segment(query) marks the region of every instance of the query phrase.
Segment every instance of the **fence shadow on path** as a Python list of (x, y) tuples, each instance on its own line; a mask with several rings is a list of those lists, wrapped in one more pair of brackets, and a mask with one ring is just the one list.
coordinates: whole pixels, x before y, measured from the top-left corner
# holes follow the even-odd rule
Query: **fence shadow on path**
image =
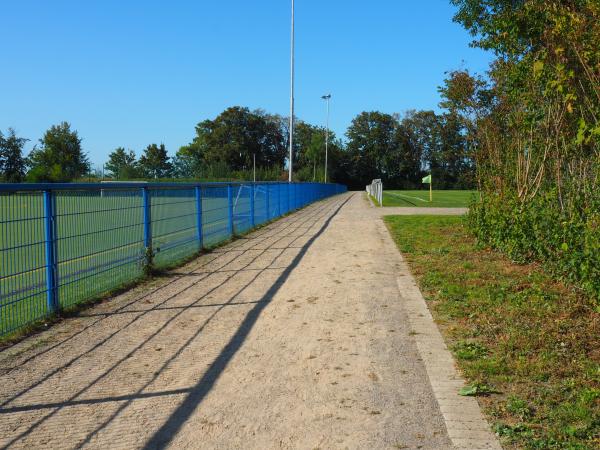
[[(223, 371), (240, 348), (261, 314), (314, 242), (325, 230), (333, 218), (350, 198), (335, 197), (311, 206), (214, 252), (199, 264), (188, 265), (189, 272), (175, 271), (159, 286), (106, 312), (84, 311), (80, 316), (92, 320), (80, 330), (18, 361), (0, 377), (0, 385), (9, 386), (10, 379), (18, 381), (11, 392), (0, 393), (0, 412), (0, 446), (5, 449), (15, 444), (34, 445), (41, 442), (52, 443), (51, 435), (70, 415), (90, 404), (104, 407), (98, 416), (78, 424), (73, 416), (72, 427), (82, 426), (69, 440), (69, 436), (54, 436), (60, 443), (80, 447), (86, 445), (111, 424), (137, 400), (178, 396), (184, 396), (172, 412), (153, 428), (144, 448), (164, 447), (169, 442), (211, 390)], [(249, 308), (241, 322), (196, 383), (191, 386), (147, 392), (149, 388), (164, 374), (201, 335), (221, 311), (231, 308)], [(149, 368), (137, 385), (136, 380), (126, 383), (127, 391), (109, 394), (103, 386), (109, 379), (123, 382), (130, 361), (135, 358), (144, 359), (151, 342), (165, 338), (171, 328), (192, 312), (213, 308), (211, 312), (198, 323), (191, 334), (178, 342)], [(258, 299), (241, 301), (237, 298), (262, 275), (270, 272), (278, 276)], [(105, 368), (103, 357), (110, 346), (118, 349), (138, 327), (150, 328), (147, 333), (107, 361)], [(72, 378), (72, 386), (63, 383), (70, 372), (80, 373), (92, 363), (96, 359), (100, 369), (82, 378)], [(37, 364), (62, 353), (71, 357), (59, 358), (60, 363), (36, 374)], [(93, 338), (84, 351), (73, 350), (79, 340)], [(286, 252), (294, 252), (294, 257), (287, 265), (280, 262)], [(218, 294), (235, 280), (235, 289), (224, 296)], [(161, 299), (148, 308), (146, 300), (157, 296)], [(107, 329), (107, 322), (119, 321), (117, 327)], [(191, 299), (180, 304), (182, 296), (194, 294)], [(252, 266), (266, 258), (267, 263), (258, 268)], [(296, 245), (300, 239), (308, 239), (304, 245)], [(207, 289), (196, 297), (195, 289)], [(217, 302), (203, 303), (216, 296)], [(34, 378), (25, 383), (20, 377)]]

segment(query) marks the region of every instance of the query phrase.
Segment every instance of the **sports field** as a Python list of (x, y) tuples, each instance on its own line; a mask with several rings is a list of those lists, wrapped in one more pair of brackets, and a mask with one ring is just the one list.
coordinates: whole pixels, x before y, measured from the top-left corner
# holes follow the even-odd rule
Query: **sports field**
[(476, 198), (477, 191), (465, 190), (433, 190), (433, 202), (429, 201), (429, 190), (385, 190), (383, 193), (383, 206), (398, 207), (468, 207), (471, 202)]

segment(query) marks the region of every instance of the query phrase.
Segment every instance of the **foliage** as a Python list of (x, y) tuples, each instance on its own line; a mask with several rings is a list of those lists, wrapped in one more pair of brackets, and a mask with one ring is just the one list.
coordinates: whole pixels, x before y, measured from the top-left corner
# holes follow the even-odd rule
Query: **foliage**
[(600, 187), (600, 3), (596, 0), (581, 0), (570, 2), (527, 0), (514, 3), (503, 0), (452, 0), (459, 9), (455, 18), (477, 37), (475, 45), (495, 51), (497, 58), (491, 66), (489, 81), (463, 71), (451, 72), (441, 91), (446, 100), (441, 104), (461, 119), (477, 168), (477, 183), (482, 194), (481, 203), (474, 208), (470, 223), (480, 240), (504, 251), (517, 261), (539, 260), (554, 271), (600, 297), (598, 267), (600, 256), (599, 221)]
[(77, 179), (89, 172), (90, 165), (88, 159), (81, 146), (81, 140), (78, 135), (77, 131), (71, 131), (70, 123), (62, 122), (61, 124), (52, 126), (40, 141), (40, 147), (35, 147), (28, 157), (29, 172), (27, 174), (27, 181), (66, 182)]
[(401, 125), (407, 134), (412, 147), (417, 149), (415, 154), (420, 155), (422, 170), (433, 176), (436, 189), (461, 189), (473, 187), (474, 177), (474, 165), (465, 138), (463, 125), (458, 116), (452, 112), (439, 115), (431, 111), (409, 111), (402, 120)]
[(348, 139), (347, 151), (352, 163), (352, 177), (361, 185), (365, 185), (377, 178), (382, 179), (384, 186), (392, 186), (413, 187), (411, 180), (416, 180), (420, 173), (420, 158), (409, 145), (408, 140), (399, 123), (398, 117), (376, 111), (363, 112), (354, 118), (346, 134)]
[(122, 180), (139, 178), (140, 173), (135, 154), (132, 150), (126, 151), (123, 147), (119, 147), (109, 154), (109, 160), (105, 166), (106, 168), (114, 178)]
[[(361, 189), (374, 178), (383, 178), (387, 187), (421, 187), (421, 177), (433, 170), (437, 188), (472, 188), (472, 163), (466, 151), (461, 124), (452, 114), (438, 115), (432, 112), (411, 112), (402, 120), (397, 116), (374, 111), (361, 113), (353, 121), (347, 133), (349, 141), (346, 145), (330, 130), (297, 120), (294, 133), (293, 162), (294, 181), (323, 181), (325, 172), (325, 142), (327, 138), (327, 181), (345, 184), (350, 187)], [(196, 127), (196, 135), (188, 145), (182, 146), (172, 160), (155, 145), (149, 147), (136, 164), (134, 152), (119, 148), (110, 154), (107, 167), (113, 177), (120, 179), (145, 178), (155, 179), (160, 178), (217, 180), (240, 179), (250, 180), (254, 178), (254, 158), (256, 163), (256, 180), (287, 179), (286, 168), (289, 139), (287, 118), (238, 106), (226, 109), (214, 119), (202, 120)], [(431, 127), (421, 125), (428, 120), (433, 121)]]
[(185, 162), (179, 163), (186, 165), (191, 173), (198, 173), (205, 167), (213, 167), (219, 165), (226, 165), (231, 171), (251, 169), (253, 165), (253, 157), (255, 157), (257, 167), (267, 167), (278, 166), (282, 168), (286, 153), (285, 138), (281, 129), (281, 120), (276, 116), (271, 116), (261, 111), (250, 111), (249, 109), (235, 106), (225, 110), (214, 120), (205, 120), (196, 125), (196, 135), (190, 144), (181, 148), (176, 155)]
[(22, 154), (23, 147), (27, 139), (17, 137), (15, 131), (9, 127), (7, 136), (4, 136), (0, 130), (0, 180), (8, 182), (21, 182), (25, 176), (26, 164)]
[(501, 249), (514, 261), (521, 263), (533, 261), (543, 261), (546, 268), (556, 275), (561, 276), (566, 280), (581, 287), (590, 294), (600, 299), (600, 197), (596, 196), (593, 203), (587, 204), (581, 199), (569, 209), (558, 209), (558, 191), (554, 189), (540, 193), (526, 203), (521, 202), (518, 198), (489, 194), (480, 202), (472, 206), (469, 213), (469, 224), (479, 240), (497, 249)]
[(155, 179), (169, 177), (172, 171), (172, 166), (164, 144), (156, 145), (158, 144), (151, 144), (147, 146), (139, 160), (138, 167), (142, 176), (146, 178), (153, 178)]
[(557, 281), (537, 265), (516, 265), (502, 254), (481, 247), (469, 232), (462, 217), (436, 216), (387, 216), (386, 223), (415, 276), (427, 302), (471, 388), (465, 394), (477, 395), (496, 430), (508, 448), (596, 449), (600, 444), (600, 353), (598, 347), (598, 334), (600, 330), (600, 312), (594, 299)]
[(374, 111), (360, 113), (352, 122), (347, 133), (346, 164), (351, 186), (356, 187), (368, 184), (372, 179), (381, 178), (386, 189), (393, 188), (413, 189), (421, 187), (421, 178), (426, 174), (432, 173), (438, 189), (456, 188), (471, 188), (473, 184), (473, 164), (468, 153), (462, 125), (457, 116), (452, 113), (438, 115), (431, 111), (410, 111), (401, 119), (396, 115), (391, 115)]

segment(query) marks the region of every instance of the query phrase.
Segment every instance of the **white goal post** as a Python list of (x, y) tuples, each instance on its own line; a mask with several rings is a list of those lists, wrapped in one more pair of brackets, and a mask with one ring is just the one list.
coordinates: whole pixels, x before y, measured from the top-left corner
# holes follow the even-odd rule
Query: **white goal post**
[(381, 208), (383, 206), (382, 203), (383, 187), (381, 179), (374, 179), (371, 184), (366, 186), (366, 192), (374, 198), (375, 198)]

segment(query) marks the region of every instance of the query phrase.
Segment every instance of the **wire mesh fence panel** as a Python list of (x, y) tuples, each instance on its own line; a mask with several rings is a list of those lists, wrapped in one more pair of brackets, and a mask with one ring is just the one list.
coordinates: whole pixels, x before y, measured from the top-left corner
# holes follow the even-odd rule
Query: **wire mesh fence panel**
[(44, 249), (45, 244), (44, 227), (44, 211), (41, 193), (31, 192), (0, 193), (0, 334), (6, 334), (26, 325), (35, 320), (43, 317), (47, 314), (46, 295), (46, 279)]
[(269, 184), (265, 186), (269, 196), (268, 210), (268, 214), (269, 220), (279, 216), (277, 209), (278, 209), (278, 205), (279, 197), (278, 199), (279, 184)]
[(282, 214), (286, 214), (290, 211), (289, 192), (290, 185), (289, 184), (287, 185), (283, 185), (281, 186), (280, 199), (282, 206), (283, 209)]
[(196, 198), (195, 189), (186, 189), (150, 190), (150, 196), (152, 249), (154, 253), (154, 265), (158, 268), (166, 267), (177, 263), (197, 253), (199, 249), (197, 237), (196, 206)]
[(124, 191), (60, 191), (54, 193), (56, 225), (56, 234), (55, 238), (58, 299), (61, 307), (68, 307), (129, 282), (139, 277), (142, 273), (142, 264), (144, 257), (142, 211), (141, 197), (138, 189)]
[(296, 188), (295, 184), (290, 184), (289, 189), (290, 207), (289, 206), (290, 211), (297, 209), (296, 202)]
[(267, 189), (268, 185), (264, 184), (257, 184), (255, 187), (254, 197), (255, 199), (254, 211), (255, 217), (255, 224), (259, 225), (263, 224), (268, 221), (267, 207), (269, 198), (268, 197), (268, 191)]
[(220, 187), (208, 187), (202, 190), (203, 195), (202, 202), (203, 242), (205, 247), (211, 247), (231, 237), (229, 233), (229, 211), (227, 186)]
[(253, 186), (249, 184), (241, 184), (237, 185), (233, 185), (232, 199), (233, 203), (232, 209), (234, 234), (241, 234), (247, 231), (253, 227), (253, 223), (252, 216), (253, 212), (252, 203), (252, 196)]
[(174, 265), (194, 255), (202, 248), (210, 248), (266, 222), (319, 199), (345, 191), (345, 186), (314, 183), (239, 183), (206, 184), (174, 183), (155, 184), (142, 183), (114, 183), (108, 184), (60, 184), (18, 185), (0, 184), (0, 336), (7, 335), (51, 314), (94, 298), (139, 278), (150, 269)]

